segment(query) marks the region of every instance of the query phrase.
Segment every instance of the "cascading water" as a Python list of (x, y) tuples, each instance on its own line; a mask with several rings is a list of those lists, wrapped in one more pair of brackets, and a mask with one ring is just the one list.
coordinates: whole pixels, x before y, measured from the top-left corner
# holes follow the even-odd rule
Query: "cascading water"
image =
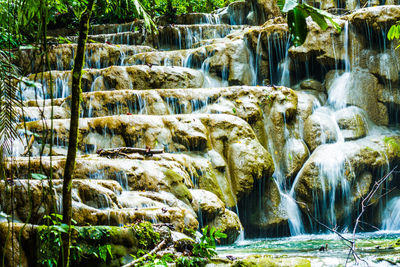
[(400, 230), (400, 197), (394, 197), (394, 198), (390, 200), (385, 209), (383, 213), (382, 220), (382, 229), (387, 230)]

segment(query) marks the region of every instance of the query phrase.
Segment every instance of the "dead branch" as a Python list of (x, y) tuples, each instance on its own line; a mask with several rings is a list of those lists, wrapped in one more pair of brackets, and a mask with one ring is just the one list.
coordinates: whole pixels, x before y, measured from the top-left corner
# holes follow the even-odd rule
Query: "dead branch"
[(127, 154), (139, 153), (139, 154), (147, 156), (152, 156), (155, 154), (160, 154), (164, 153), (164, 150), (162, 149), (141, 148), (125, 147), (119, 147), (121, 148), (101, 149), (97, 150), (96, 152), (99, 156), (108, 157), (116, 157), (120, 156), (129, 157)]
[(397, 167), (396, 165), (391, 171), (379, 180), (375, 182), (372, 188), (369, 192), (367, 196), (362, 200), (361, 205), (361, 211), (358, 216), (356, 220), (355, 225), (353, 229), (353, 240), (354, 242), (355, 238), (356, 231), (360, 222), (361, 218), (369, 204), (371, 200), (376, 193), (379, 189), (382, 184), (391, 176)]
[(150, 256), (161, 250), (166, 243), (166, 242), (165, 238), (163, 241), (158, 244), (155, 248), (148, 253), (141, 257), (127, 264), (122, 266), (123, 267), (130, 267), (134, 266), (140, 262), (147, 259)]

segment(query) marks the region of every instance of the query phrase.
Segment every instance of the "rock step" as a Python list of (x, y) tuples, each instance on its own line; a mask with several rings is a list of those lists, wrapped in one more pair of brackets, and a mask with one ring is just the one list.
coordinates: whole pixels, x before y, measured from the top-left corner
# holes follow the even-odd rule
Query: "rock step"
[[(72, 184), (73, 206), (73, 219), (75, 219), (78, 225), (87, 225), (88, 222), (92, 225), (120, 225), (132, 223), (139, 219), (156, 222), (171, 223), (180, 231), (187, 227), (195, 230), (198, 227), (197, 216), (190, 205), (184, 203), (175, 197), (173, 194), (165, 192), (123, 192), (121, 187), (116, 181), (102, 180), (79, 180), (75, 179)], [(30, 219), (29, 223), (39, 224), (43, 224), (43, 216), (49, 211), (54, 211), (55, 206), (58, 209), (54, 212), (60, 212), (61, 208), (62, 180), (53, 180), (51, 190), (47, 180), (40, 181), (34, 180), (14, 180), (14, 194), (16, 215), (18, 220), (26, 221), (29, 213), (26, 209), (26, 204), (30, 202), (28, 196), (32, 196), (32, 204), (34, 209), (39, 212), (34, 213)], [(5, 182), (1, 180), (0, 185), (1, 190), (0, 195), (5, 208), (3, 211), (8, 215), (11, 211), (6, 207), (10, 207), (9, 198), (6, 197)], [(28, 195), (27, 189), (28, 183), (30, 191)], [(45, 198), (47, 201), (40, 201)], [(167, 200), (162, 203), (162, 199)], [(49, 191), (54, 194), (48, 194)]]
[[(103, 68), (115, 65), (124, 65), (126, 59), (135, 54), (144, 52), (155, 51), (154, 49), (148, 46), (120, 45), (112, 45), (101, 43), (88, 43), (86, 48), (85, 59), (85, 68)], [(48, 57), (51, 69), (60, 71), (72, 69), (74, 57), (77, 45), (75, 44), (59, 44), (51, 47), (48, 52)], [(40, 60), (42, 59), (35, 54), (38, 49), (32, 48), (30, 49), (20, 49), (15, 54), (16, 58), (14, 62), (20, 68), (27, 74), (41, 72), (41, 67)]]
[[(254, 72), (248, 63), (251, 58), (251, 53), (244, 39), (239, 37), (230, 39), (226, 38), (223, 42), (217, 42), (199, 48), (193, 49), (166, 51), (155, 51), (151, 47), (135, 46), (118, 46), (102, 44), (88, 45), (88, 50), (86, 58), (86, 67), (102, 68), (111, 65), (141, 65), (145, 64), (149, 66), (176, 66), (200, 69), (214, 77), (221, 77), (226, 82), (231, 85), (252, 84), (255, 78)], [(64, 70), (71, 69), (73, 60), (73, 55), (76, 45), (62, 45), (54, 47), (50, 52), (49, 58), (52, 68), (56, 70)], [(19, 61), (19, 65), (26, 65), (30, 66), (29, 56), (25, 55), (26, 62)], [(32, 52), (32, 50), (28, 50), (20, 54), (20, 58), (25, 53)], [(212, 79), (206, 82), (211, 85), (214, 81)]]
[[(279, 105), (279, 110), (287, 114), (288, 118), (293, 117), (296, 110), (296, 105), (297, 99), (294, 91), (284, 87), (269, 87), (233, 86), (235, 87), (216, 88), (212, 88), (205, 90), (200, 88), (194, 89), (170, 89), (130, 90), (104, 91), (85, 93), (82, 94), (81, 110), (81, 117), (99, 117), (130, 114), (164, 115), (173, 114), (212, 113), (216, 114), (220, 113), (238, 116), (248, 122), (256, 130), (256, 121), (263, 121), (262, 114), (264, 112), (269, 113), (268, 108)], [(43, 108), (43, 102), (27, 101), (24, 114), (27, 121), (40, 120)], [(54, 102), (54, 112), (55, 118), (69, 118), (70, 111), (69, 106), (70, 97), (63, 99), (56, 99)], [(50, 114), (51, 108), (49, 100), (45, 100), (44, 118), (50, 119)]]
[[(230, 128), (233, 132), (229, 138), (230, 141), (235, 142), (240, 139), (245, 140), (250, 140), (255, 138), (255, 134), (249, 125), (243, 120), (235, 116), (222, 114), (186, 114), (184, 115), (166, 115), (160, 116), (156, 115), (152, 116), (148, 115), (126, 115), (92, 118), (84, 118), (80, 120), (80, 128), (79, 147), (82, 152), (89, 153), (101, 148), (130, 147), (143, 147), (148, 146), (163, 149), (167, 152), (202, 151), (206, 151), (216, 145), (214, 138), (211, 134), (218, 129), (223, 130)], [(63, 119), (53, 120), (55, 144), (61, 147), (68, 144), (68, 136), (69, 120)], [(46, 132), (51, 121), (35, 121), (27, 123), (27, 129), (32, 132), (40, 134)], [(259, 146), (258, 140), (254, 140), (255, 143), (249, 141), (252, 145)]]
[(400, 10), (399, 5), (387, 5), (383, 6), (377, 6), (358, 9), (348, 15), (344, 16), (344, 19), (347, 19), (358, 28), (366, 30), (366, 26), (369, 26), (373, 30), (380, 34), (382, 30), (387, 30), (400, 19)]
[[(240, 30), (245, 28), (247, 26), (235, 26), (223, 24), (216, 25), (210, 24), (201, 24), (197, 25), (184, 25), (162, 26), (158, 28), (158, 34), (156, 35), (151, 34), (144, 31), (124, 32), (108, 34), (89, 35), (87, 40), (91, 41), (103, 43), (137, 45), (152, 45), (158, 47), (171, 49), (171, 47), (180, 49), (185, 48), (192, 48), (197, 43), (203, 40), (219, 38), (223, 38), (235, 30)], [(67, 39), (75, 43), (77, 42), (77, 36), (71, 36)]]
[[(227, 7), (219, 9), (213, 13), (190, 13), (177, 15), (174, 19), (173, 24), (182, 25), (205, 24), (218, 24), (241, 25), (248, 25), (250, 24), (255, 25), (254, 17), (250, 16), (251, 11), (251, 7), (249, 3), (244, 1), (238, 1), (231, 4)], [(136, 21), (118, 24), (107, 24), (91, 25), (90, 30), (90, 34), (107, 34), (131, 31), (136, 28), (134, 27), (142, 29), (144, 26), (143, 20), (138, 20)], [(155, 17), (155, 22), (157, 25), (164, 26), (170, 25), (171, 23), (166, 16)]]
[[(110, 90), (133, 89), (176, 88), (194, 87), (199, 88), (203, 87), (205, 79), (201, 71), (188, 68), (179, 67), (153, 66), (140, 65), (136, 66), (113, 66), (102, 69), (86, 69), (82, 76), (82, 90), (85, 92)], [(51, 89), (50, 84), (50, 80), (52, 80), (52, 86), (55, 98), (65, 97), (69, 95), (72, 81), (71, 75), (72, 71), (53, 71), (42, 73), (29, 75), (27, 79), (33, 81), (36, 77), (39, 86), (35, 88), (22, 85), (22, 95), (24, 100), (35, 99), (46, 99), (50, 98)], [(41, 88), (42, 81), (44, 84), (44, 89)]]
[[(213, 192), (230, 207), (235, 207), (238, 199), (251, 191), (255, 180), (272, 175), (274, 167), (270, 156), (262, 147), (253, 136), (243, 138), (239, 141), (231, 140), (232, 135), (241, 135), (233, 128), (233, 134), (228, 136), (230, 131), (222, 133), (220, 128), (214, 127), (216, 132), (211, 132), (210, 137), (215, 144), (195, 153), (164, 153), (151, 156), (144, 156), (135, 153), (123, 156), (122, 154), (107, 158), (96, 155), (88, 155), (78, 156), (74, 176), (78, 179), (106, 179), (118, 181), (121, 186), (128, 190), (146, 190), (157, 191), (164, 190), (174, 194), (182, 200), (188, 197), (187, 188), (199, 188)], [(23, 178), (28, 178), (30, 173), (50, 173), (50, 156), (41, 157), (17, 157), (7, 168), (13, 167), (13, 176)], [(65, 156), (52, 156), (53, 179), (62, 179), (65, 162)], [(215, 138), (221, 138), (227, 141), (219, 141)], [(59, 149), (55, 148), (53, 154), (57, 153)], [(34, 150), (38, 144), (33, 144)], [(215, 136), (219, 134), (224, 136)]]
[[(210, 225), (221, 225), (222, 231), (228, 234), (231, 243), (235, 241), (242, 228), (238, 215), (226, 209), (224, 204), (217, 196), (210, 192), (197, 189), (187, 190), (190, 195), (190, 201), (185, 202), (179, 199), (171, 193), (164, 191), (123, 191), (118, 182), (107, 180), (84, 180), (74, 179), (72, 185), (72, 201), (73, 217), (78, 226), (85, 225), (106, 225), (117, 226), (131, 224), (143, 220), (149, 221), (153, 223), (170, 223), (176, 231), (182, 232), (188, 229), (197, 230), (199, 226), (198, 220)], [(51, 189), (48, 180), (39, 181), (35, 180), (21, 180), (14, 180), (13, 187), (13, 205), (9, 201), (10, 199), (7, 195), (4, 181), (0, 181), (0, 188), (4, 190), (0, 191), (0, 202), (5, 208), (1, 211), (7, 214), (14, 212), (14, 218), (17, 222), (22, 221), (34, 224), (43, 224), (43, 216), (51, 212), (61, 213), (62, 180), (52, 180)], [(33, 208), (37, 211), (28, 220), (29, 208)], [(14, 210), (9, 210), (12, 205)], [(198, 214), (203, 217), (198, 219)], [(26, 204), (31, 203), (32, 207)]]
[[(237, 185), (232, 187), (238, 196), (251, 189), (254, 179), (260, 179), (265, 176), (272, 175), (274, 167), (271, 157), (258, 140), (250, 126), (243, 120), (235, 116), (220, 114), (209, 115), (205, 114), (192, 114), (190, 115), (151, 116), (146, 115), (124, 116), (118, 116), (84, 119), (80, 120), (78, 147), (81, 153), (90, 153), (100, 148), (137, 147), (144, 147), (148, 146), (156, 149), (160, 148), (167, 152), (180, 153), (188, 153), (202, 157), (209, 158), (220, 174), (213, 177), (234, 181)], [(56, 150), (63, 146), (67, 145), (69, 120), (54, 120), (54, 141)], [(46, 126), (40, 121), (27, 123), (27, 129), (32, 132), (40, 134), (45, 132)], [(33, 147), (39, 146), (39, 142), (43, 142), (42, 138), (36, 137)], [(231, 203), (235, 202), (232, 197), (225, 202)], [(231, 188), (225, 184), (224, 190)], [(150, 168), (153, 172), (158, 168)], [(153, 155), (154, 160), (159, 156)], [(120, 160), (117, 166), (121, 166)], [(48, 120), (43, 123), (50, 123)]]
[(135, 31), (139, 29), (143, 29), (144, 27), (144, 21), (142, 20), (137, 20), (135, 21), (117, 24), (100, 24), (90, 25), (89, 35), (90, 34), (91, 35), (108, 34), (126, 32), (130, 32)]
[[(196, 116), (203, 114), (230, 114), (241, 118), (249, 124), (264, 147), (268, 147), (269, 135), (274, 135), (278, 143), (282, 143), (282, 150), (285, 143), (284, 132), (286, 123), (292, 124), (299, 112), (304, 116), (312, 109), (315, 98), (311, 98), (305, 104), (301, 97), (301, 108), (297, 111), (297, 94), (292, 90), (285, 87), (260, 87), (236, 86), (236, 87), (201, 89), (144, 90), (136, 91), (130, 90), (95, 92), (82, 94), (82, 116), (87, 117), (113, 116), (131, 114), (126, 116), (134, 117), (138, 114), (154, 115), (185, 114)], [(55, 106), (54, 111), (60, 111), (65, 117), (69, 117), (69, 98), (57, 102), (60, 106)], [(273, 130), (270, 134), (266, 130), (266, 124), (273, 125)], [(36, 106), (30, 108), (40, 110)], [(267, 122), (268, 117), (271, 121)]]
[[(220, 24), (220, 23), (232, 25), (257, 25), (255, 17), (251, 10), (251, 4), (247, 1), (239, 1), (229, 4), (227, 7), (219, 9), (210, 14), (206, 13), (196, 13), (182, 14), (177, 16), (174, 23), (179, 24)], [(156, 24), (165, 26), (169, 24), (169, 22), (167, 18), (163, 16), (156, 18)]]
[(254, 71), (249, 64), (252, 56), (251, 53), (243, 37), (224, 38), (223, 42), (217, 41), (210, 44), (205, 44), (201, 47), (193, 49), (166, 51), (154, 51), (139, 53), (128, 58), (126, 61), (128, 65), (139, 64), (144, 64), (172, 66), (180, 66), (194, 68), (202, 68), (205, 72), (215, 76), (220, 77), (230, 85), (249, 85), (253, 84), (255, 77)]

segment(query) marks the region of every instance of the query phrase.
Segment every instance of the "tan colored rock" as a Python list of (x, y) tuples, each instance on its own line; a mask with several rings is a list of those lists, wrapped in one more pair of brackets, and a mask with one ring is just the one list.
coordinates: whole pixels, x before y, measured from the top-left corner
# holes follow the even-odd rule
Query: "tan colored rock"
[[(153, 48), (146, 46), (115, 45), (111, 45), (102, 43), (88, 43), (86, 48), (85, 63), (85, 68), (103, 68), (115, 65), (123, 65), (125, 58), (133, 55), (139, 53), (153, 51)], [(48, 58), (51, 69), (60, 71), (72, 69), (74, 59), (73, 57), (76, 51), (77, 44), (61, 44), (49, 47)], [(42, 71), (40, 62), (41, 58), (35, 55), (36, 51), (35, 49), (20, 49), (16, 54), (16, 65), (20, 67), (25, 74), (32, 73), (36, 73)], [(32, 59), (35, 62), (32, 64)]]
[(131, 57), (126, 61), (130, 64), (148, 64), (170, 66), (199, 67), (205, 64), (209, 66), (208, 70), (211, 74), (227, 79), (230, 85), (245, 85), (252, 84), (252, 73), (249, 64), (250, 52), (242, 38), (231, 40), (225, 37), (225, 41), (207, 45), (199, 48), (193, 49), (166, 51), (161, 51), (137, 54)]
[[(357, 60), (360, 52), (365, 46), (365, 38), (350, 27), (348, 31), (344, 30), (338, 32), (329, 22), (327, 30), (322, 30), (315, 22), (308, 20), (307, 25), (309, 30), (305, 41), (301, 46), (295, 47), (293, 46), (289, 48), (289, 56), (294, 60), (302, 62), (306, 62), (312, 57), (316, 57), (317, 62), (325, 66), (334, 66), (338, 60), (345, 60), (347, 59), (353, 62)], [(335, 23), (336, 21), (342, 29), (345, 27), (346, 21), (341, 19), (335, 19)], [(347, 50), (344, 44), (347, 39), (348, 45)], [(348, 32), (348, 36), (344, 35)]]
[(388, 125), (388, 113), (387, 108), (384, 104), (379, 102), (379, 97), (382, 86), (379, 82), (377, 78), (366, 70), (357, 68), (348, 73), (331, 71), (327, 73), (325, 83), (329, 97), (328, 96), (328, 101), (339, 107), (343, 107), (347, 105), (354, 105), (366, 111), (368, 118), (378, 125)]
[(302, 81), (300, 84), (300, 88), (303, 90), (314, 90), (318, 92), (324, 92), (325, 90), (321, 82), (318, 81), (313, 79), (309, 79)]
[(240, 202), (239, 206), (241, 221), (245, 228), (246, 235), (253, 237), (258, 237), (263, 236), (265, 232), (269, 232), (273, 233), (280, 227), (287, 227), (288, 217), (285, 205), (285, 199), (281, 197), (280, 191), (275, 180), (271, 177), (266, 177), (264, 181), (258, 183), (254, 191)]
[(281, 13), (277, 4), (277, 1), (273, 0), (274, 1), (264, 0), (252, 0), (248, 1), (251, 2), (253, 8), (256, 12), (257, 19), (258, 25), (262, 24), (263, 23), (269, 19), (279, 16)]
[(52, 112), (53, 112), (53, 118), (56, 119), (64, 119), (69, 118), (69, 114), (67, 113), (65, 109), (59, 106), (54, 106), (52, 110), (51, 106), (48, 106), (44, 107), (25, 107), (22, 109), (20, 108), (16, 109), (17, 113), (19, 114), (20, 122), (22, 122), (24, 117), (26, 122), (27, 121), (33, 121), (41, 119), (50, 119), (51, 117)]
[[(140, 147), (148, 146), (166, 148), (170, 151), (207, 151), (213, 149), (224, 156), (226, 163), (232, 159), (231, 164), (226, 171), (235, 193), (239, 197), (250, 190), (254, 182), (254, 176), (258, 179), (264, 175), (273, 173), (273, 163), (268, 153), (258, 142), (252, 129), (245, 121), (233, 116), (219, 114), (221, 115), (192, 115), (170, 116), (120, 116), (86, 119), (80, 119), (80, 126), (79, 147), (85, 151), (89, 134), (96, 134), (111, 137), (121, 135), (127, 146)], [(54, 120), (55, 137), (61, 142), (67, 142), (69, 124), (64, 120)], [(45, 128), (42, 122), (32, 122), (27, 124), (29, 130), (40, 133)], [(96, 143), (91, 143), (95, 148), (109, 147), (113, 144), (103, 142), (103, 139), (95, 139)], [(242, 159), (238, 158), (238, 154), (244, 157)], [(105, 133), (103, 129), (109, 129)]]
[(378, 6), (370, 7), (359, 9), (347, 16), (349, 21), (357, 27), (361, 29), (367, 25), (371, 27), (374, 31), (379, 31), (397, 22), (400, 18), (400, 9), (398, 5), (387, 5), (383, 6)]
[(309, 155), (309, 151), (306, 145), (303, 140), (299, 139), (292, 138), (288, 140), (287, 139), (284, 150), (285, 148), (284, 167), (285, 167), (286, 177), (294, 177), (298, 172), (301, 168), (307, 159)]
[(225, 204), (214, 194), (208, 191), (200, 189), (192, 189), (190, 191), (193, 197), (193, 205), (192, 203), (193, 208), (198, 214), (202, 216), (205, 222), (209, 221), (222, 214), (225, 210)]
[(366, 117), (365, 119), (364, 111), (356, 107), (349, 107), (335, 112), (335, 117), (339, 127), (341, 129), (341, 133), (346, 141), (349, 140), (354, 140), (360, 138), (365, 137), (368, 131), (367, 126)]
[[(400, 52), (397, 50), (388, 48), (383, 52), (379, 53), (377, 50), (367, 49), (361, 51), (359, 61), (354, 63), (363, 68), (368, 69), (371, 74), (373, 74), (393, 87), (397, 87), (394, 84), (398, 82), (399, 78), (400, 64)], [(397, 44), (391, 45), (394, 42), (387, 41), (389, 42), (388, 46), (397, 46)]]
[[(247, 42), (253, 52), (257, 52), (258, 63), (257, 76), (260, 77), (270, 77), (269, 61), (274, 59), (269, 58), (270, 54), (267, 51), (273, 51), (281, 49), (281, 46), (285, 46), (289, 38), (289, 34), (288, 27), (286, 21), (283, 17), (277, 17), (277, 18), (269, 20), (259, 27), (253, 27), (247, 31), (246, 31), (244, 35), (247, 40)], [(270, 84), (272, 81), (265, 81), (264, 84)], [(264, 82), (262, 81), (258, 80), (258, 83)]]
[(251, 18), (251, 4), (247, 1), (237, 1), (231, 3), (225, 8), (220, 9), (215, 11), (215, 15), (217, 15), (219, 19), (222, 23), (236, 25), (244, 25), (242, 24), (251, 25), (256, 25), (254, 19)]
[(271, 256), (261, 255), (252, 255), (248, 256), (243, 259), (238, 259), (233, 266), (279, 266), (283, 267), (300, 266), (309, 267), (312, 265), (311, 264), (310, 260), (304, 258), (296, 257), (283, 257), (275, 258)]
[(223, 242), (230, 244), (234, 242), (240, 234), (241, 230), (242, 230), (242, 226), (238, 216), (233, 212), (229, 210), (225, 209), (225, 212), (220, 216), (216, 217), (213, 221), (209, 223), (209, 227), (214, 227), (224, 233), (228, 235), (227, 239), (220, 240)]
[(32, 262), (32, 257), (35, 256), (33, 251), (30, 250), (36, 246), (34, 237), (35, 235), (35, 227), (32, 225), (25, 225), (21, 223), (14, 223), (0, 222), (0, 251), (1, 255), (2, 263), (6, 267), (20, 266), (23, 267), (31, 266)]
[(90, 25), (89, 34), (108, 34), (113, 33), (128, 32), (133, 30), (138, 27), (141, 31), (144, 26), (145, 26), (143, 20), (135, 20), (135, 21), (123, 23), (113, 24), (98, 24)]
[[(365, 167), (368, 166), (372, 172), (384, 168), (398, 159), (399, 155), (392, 146), (385, 142), (386, 138), (383, 134), (372, 137), (367, 137), (353, 141), (325, 145), (321, 146), (311, 155), (298, 175), (294, 187), (296, 194), (296, 200), (301, 203), (300, 207), (306, 212), (305, 204), (311, 212), (317, 212), (313, 209), (327, 200), (323, 200), (324, 192), (327, 199), (337, 192), (348, 192), (349, 196), (343, 199), (347, 208), (348, 216), (357, 210), (353, 205), (370, 190), (369, 184), (371, 184), (371, 178), (368, 173), (365, 173)], [(339, 212), (342, 206), (341, 200), (336, 202), (334, 206), (327, 207), (327, 209), (337, 211), (338, 221), (343, 216), (344, 211)], [(399, 140), (399, 136), (393, 136), (394, 140)], [(378, 179), (381, 177), (374, 177), (372, 181)]]
[(304, 128), (304, 139), (310, 150), (310, 151), (314, 151), (319, 145), (328, 143), (332, 143), (337, 141), (338, 135), (336, 123), (333, 117), (324, 112), (315, 112), (305, 121)]
[(336, 8), (337, 8), (337, 2), (332, 0), (321, 0), (313, 1), (307, 0), (309, 1), (304, 1), (308, 4), (315, 7), (320, 9), (325, 10)]
[(321, 104), (316, 96), (310, 93), (299, 91), (301, 92), (297, 92), (298, 99), (297, 112), (296, 116), (295, 116), (297, 120), (301, 119), (303, 123), (303, 124), (312, 113), (314, 108), (320, 106)]
[[(203, 74), (199, 71), (187, 68), (176, 67), (148, 66), (130, 66), (126, 67), (118, 66), (114, 66), (104, 69), (90, 69), (85, 72), (82, 77), (82, 91), (105, 90), (140, 89), (163, 88), (179, 88), (202, 87), (204, 79)], [(53, 83), (53, 91), (61, 97), (66, 97), (70, 94), (68, 88), (71, 88), (71, 71), (52, 71), (51, 74)], [(50, 94), (50, 73), (43, 73), (44, 80), (47, 84), (47, 94)], [(27, 79), (34, 80), (36, 76), (31, 74)], [(37, 77), (42, 78), (41, 73)], [(57, 80), (60, 82), (55, 82)]]

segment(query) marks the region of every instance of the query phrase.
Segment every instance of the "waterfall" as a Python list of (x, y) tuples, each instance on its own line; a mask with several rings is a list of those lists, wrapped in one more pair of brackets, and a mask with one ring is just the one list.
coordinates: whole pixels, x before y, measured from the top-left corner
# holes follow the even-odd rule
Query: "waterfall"
[(383, 213), (382, 220), (382, 229), (387, 230), (400, 230), (400, 197), (394, 197), (394, 198), (390, 200), (385, 209)]

